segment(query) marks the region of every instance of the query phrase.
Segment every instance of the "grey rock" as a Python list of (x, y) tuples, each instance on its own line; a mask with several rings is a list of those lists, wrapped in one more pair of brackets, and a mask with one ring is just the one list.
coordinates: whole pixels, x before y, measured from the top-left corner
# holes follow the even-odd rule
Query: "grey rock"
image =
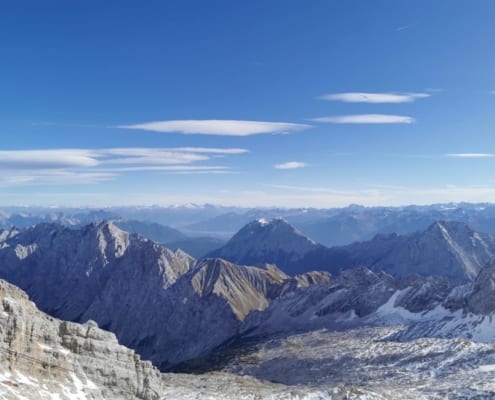
[(103, 400), (109, 398), (123, 400), (132, 399), (159, 400), (163, 385), (161, 374), (149, 361), (144, 361), (131, 350), (119, 345), (114, 334), (101, 330), (93, 321), (82, 325), (53, 318), (39, 311), (24, 292), (0, 279), (0, 398), (5, 399), (27, 398), (31, 399), (56, 398), (64, 400), (82, 398)]

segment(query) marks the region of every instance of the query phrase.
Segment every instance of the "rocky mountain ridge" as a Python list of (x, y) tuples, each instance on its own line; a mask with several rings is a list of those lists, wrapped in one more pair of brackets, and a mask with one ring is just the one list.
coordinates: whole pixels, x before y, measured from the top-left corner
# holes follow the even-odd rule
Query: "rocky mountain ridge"
[(235, 265), (219, 259), (204, 259), (198, 262), (180, 250), (174, 252), (145, 238), (122, 231), (111, 223), (105, 222), (74, 230), (54, 224), (41, 224), (23, 231), (2, 241), (0, 252), (0, 276), (26, 290), (43, 311), (60, 318), (80, 322), (95, 320), (100, 326), (115, 333), (121, 343), (138, 351), (142, 356), (155, 362), (160, 368), (165, 369), (181, 361), (203, 355), (236, 335), (245, 317), (253, 310), (264, 310), (276, 296), (299, 287), (330, 281), (327, 273), (312, 273), (294, 277), (288, 276), (274, 266), (252, 267)]
[(464, 223), (440, 221), (433, 223), (426, 230), (406, 235), (389, 234), (376, 236), (370, 241), (353, 243), (346, 246), (328, 248), (315, 243), (282, 219), (276, 219), (262, 224), (258, 221), (252, 222), (239, 231), (225, 246), (210, 254), (237, 263), (245, 263), (255, 265), (268, 261), (275, 264), (287, 273), (292, 274), (302, 273), (312, 270), (324, 270), (336, 275), (350, 268), (366, 267), (374, 271), (384, 271), (398, 277), (404, 277), (414, 274), (425, 276), (439, 276), (446, 277), (457, 284), (473, 281), (483, 266), (495, 256), (495, 236), (473, 231)]
[[(385, 272), (361, 268), (346, 270), (334, 277), (324, 272), (311, 272), (291, 277), (273, 265), (249, 266), (237, 265), (221, 259), (209, 258), (197, 261), (180, 250), (173, 252), (142, 237), (124, 232), (111, 223), (104, 222), (75, 230), (51, 224), (41, 224), (29, 229), (3, 236), (0, 246), (0, 275), (26, 290), (42, 309), (57, 317), (80, 322), (94, 320), (102, 327), (115, 333), (121, 343), (134, 349), (145, 358), (152, 360), (161, 370), (167, 370), (182, 362), (207, 355), (213, 350), (245, 335), (269, 334), (326, 328), (330, 329), (369, 324), (392, 324), (405, 321), (411, 326), (417, 326), (420, 318), (438, 323), (451, 317), (460, 322), (465, 314), (482, 316), (493, 313), (490, 272), (483, 271), (478, 279), (463, 291), (443, 277), (395, 277)], [(429, 230), (431, 236), (444, 235), (442, 224)], [(418, 328), (412, 338), (427, 330)], [(443, 330), (451, 329), (452, 323)]]

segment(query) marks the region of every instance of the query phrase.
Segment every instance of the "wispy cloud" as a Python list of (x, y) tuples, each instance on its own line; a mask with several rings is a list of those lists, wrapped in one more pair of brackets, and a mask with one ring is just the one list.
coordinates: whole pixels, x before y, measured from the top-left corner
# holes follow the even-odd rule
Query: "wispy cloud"
[(291, 169), (296, 169), (303, 168), (308, 166), (309, 165), (303, 162), (293, 161), (289, 162), (288, 162), (277, 164), (275, 164), (274, 167), (276, 169), (280, 169), (284, 170)]
[(0, 151), (0, 186), (18, 185), (47, 184), (59, 185), (74, 184), (91, 184), (111, 180), (128, 172), (159, 172), (187, 174), (207, 174), (232, 173), (231, 168), (227, 166), (197, 165), (198, 163), (223, 156), (246, 154), (248, 150), (240, 148), (217, 148), (195, 147), (160, 148), (135, 148), (72, 149), (61, 149), (7, 150)]
[(192, 147), (184, 147), (180, 148), (115, 148), (93, 149), (55, 149), (33, 150), (8, 150), (0, 151), (0, 169), (43, 169), (96, 167), (105, 164), (187, 164), (210, 159), (210, 155), (232, 155), (245, 154), (249, 150), (238, 148), (214, 148)]
[(147, 165), (145, 166), (134, 166), (118, 167), (114, 167), (99, 169), (99, 171), (108, 172), (130, 172), (153, 171), (183, 172), (200, 172), (227, 171), (232, 168), (225, 166), (201, 166), (179, 165)]
[(249, 150), (241, 148), (214, 148), (194, 147), (181, 147), (177, 148), (172, 148), (168, 150), (196, 153), (220, 154), (224, 155), (229, 154), (242, 154), (249, 153)]
[(215, 148), (193, 147), (179, 147), (177, 148), (118, 148), (102, 149), (94, 152), (95, 157), (104, 157), (106, 163), (119, 164), (186, 164), (208, 160), (213, 156), (236, 155), (248, 153), (248, 150), (240, 148)]
[(410, 124), (415, 122), (415, 119), (409, 116), (394, 115), (382, 114), (358, 114), (356, 115), (348, 115), (334, 116), (314, 118), (311, 121), (323, 123), (348, 124)]
[(385, 103), (410, 103), (419, 99), (431, 97), (429, 93), (406, 93), (384, 92), (379, 93), (359, 92), (346, 92), (344, 93), (325, 94), (318, 97), (319, 99), (331, 101), (338, 101), (348, 103), (372, 103), (376, 104)]
[(396, 31), (399, 32), (410, 29), (411, 28), (415, 26), (415, 24), (411, 23), (412, 24), (408, 24), (400, 26), (396, 28)]
[(453, 158), (465, 158), (469, 159), (470, 158), (491, 158), (495, 157), (495, 153), (450, 153), (445, 155), (446, 157)]
[(25, 168), (31, 169), (44, 168), (82, 167), (92, 167), (98, 165), (99, 161), (94, 157), (90, 150), (81, 149), (53, 149), (49, 150), (26, 150), (0, 151), (0, 167)]
[(70, 185), (91, 184), (95, 184), (108, 181), (115, 179), (118, 175), (114, 173), (106, 172), (83, 172), (60, 170), (46, 170), (44, 171), (31, 171), (27, 174), (22, 174), (4, 175), (0, 177), (0, 186), (12, 186), (35, 185)]
[(234, 136), (246, 136), (262, 134), (281, 134), (310, 128), (311, 125), (286, 122), (273, 122), (257, 121), (235, 120), (171, 120), (169, 121), (158, 121), (128, 125), (120, 125), (116, 128), (143, 130), (165, 133), (198, 134), (209, 135)]

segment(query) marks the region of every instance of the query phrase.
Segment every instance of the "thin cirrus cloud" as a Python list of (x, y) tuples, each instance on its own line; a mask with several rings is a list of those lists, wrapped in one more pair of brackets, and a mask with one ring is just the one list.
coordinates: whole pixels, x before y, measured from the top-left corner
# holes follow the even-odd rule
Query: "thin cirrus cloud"
[(495, 157), (495, 153), (448, 153), (450, 154), (446, 154), (446, 157), (452, 158), (471, 159), (476, 159), (491, 158)]
[(201, 165), (197, 164), (211, 159), (225, 156), (245, 154), (249, 150), (238, 148), (177, 147), (179, 148), (115, 148), (93, 149), (62, 149), (6, 150), (0, 151), (0, 182), (1, 186), (43, 184), (92, 184), (115, 179), (119, 176), (128, 172), (157, 172), (197, 174), (209, 174), (232, 173), (231, 167), (218, 165)]
[(140, 155), (146, 155), (151, 153), (164, 152), (192, 153), (217, 154), (223, 155), (234, 154), (244, 154), (249, 152), (249, 150), (241, 148), (218, 148), (196, 147), (178, 147), (174, 148), (120, 148), (102, 149), (101, 152), (103, 153), (119, 155), (127, 155), (131, 156)]
[(392, 103), (410, 103), (416, 101), (416, 100), (430, 97), (431, 95), (427, 93), (406, 93), (384, 92), (380, 93), (360, 92), (347, 92), (343, 93), (335, 93), (325, 94), (317, 97), (322, 100), (337, 101), (348, 103), (371, 103), (375, 104)]
[(89, 184), (95, 184), (108, 181), (115, 179), (118, 175), (110, 172), (83, 172), (60, 170), (48, 170), (46, 171), (29, 171), (29, 174), (19, 174), (4, 176), (0, 177), (0, 186), (33, 185), (44, 185)]
[(103, 169), (103, 171), (108, 172), (131, 172), (154, 171), (181, 172), (190, 172), (188, 173), (200, 172), (204, 173), (209, 172), (226, 172), (231, 170), (231, 168), (227, 166), (202, 166), (180, 165), (147, 165), (143, 166), (135, 166), (113, 167)]
[(346, 124), (411, 124), (415, 122), (415, 120), (413, 117), (400, 115), (380, 114), (357, 114), (353, 115), (348, 115), (332, 116), (315, 118), (311, 119), (311, 121), (323, 123)]
[(30, 169), (45, 168), (49, 169), (53, 168), (76, 167), (93, 167), (98, 165), (99, 161), (92, 155), (91, 151), (76, 149), (52, 149), (48, 150), (28, 150), (0, 151), (0, 168), (25, 168)]
[(275, 163), (274, 168), (277, 169), (286, 170), (303, 168), (308, 166), (309, 165), (303, 162), (293, 161), (290, 162), (288, 162), (276, 164)]
[(126, 125), (120, 125), (116, 128), (152, 131), (162, 133), (198, 134), (207, 135), (230, 136), (246, 136), (264, 134), (280, 134), (307, 129), (311, 127), (311, 125), (286, 122), (273, 122), (259, 121), (237, 120), (170, 120), (168, 121), (157, 121), (138, 124)]
[(186, 147), (182, 148), (118, 148), (96, 149), (55, 149), (33, 150), (6, 150), (0, 151), (0, 169), (44, 169), (97, 167), (106, 164), (187, 164), (210, 159), (212, 154), (216, 157), (224, 155), (237, 155), (247, 153), (249, 150), (238, 148), (219, 148)]
[(196, 162), (209, 160), (213, 157), (219, 157), (229, 155), (236, 155), (248, 153), (248, 150), (240, 148), (215, 148), (193, 147), (179, 147), (177, 148), (116, 148), (99, 150), (96, 154), (96, 156), (106, 157), (106, 163), (121, 164), (186, 164)]
[(408, 25), (403, 25), (396, 28), (395, 31), (398, 32), (404, 31), (409, 29), (415, 26), (415, 24), (406, 24)]

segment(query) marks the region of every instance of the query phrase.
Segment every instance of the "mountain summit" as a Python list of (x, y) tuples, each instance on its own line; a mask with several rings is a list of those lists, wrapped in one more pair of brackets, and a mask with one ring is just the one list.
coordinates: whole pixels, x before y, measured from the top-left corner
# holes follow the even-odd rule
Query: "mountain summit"
[(221, 248), (209, 254), (210, 257), (216, 257), (225, 259), (238, 264), (251, 265), (262, 265), (266, 263), (274, 263), (288, 273), (294, 272), (291, 266), (303, 258), (308, 253), (322, 247), (310, 239), (291, 225), (285, 220), (281, 218), (277, 218), (270, 220), (261, 218), (249, 223), (240, 230)]
[(437, 221), (429, 226), (426, 230), (406, 235), (377, 235), (371, 241), (354, 243), (350, 245), (332, 248), (327, 251), (325, 255), (326, 262), (332, 273), (337, 273), (341, 270), (364, 265), (375, 271), (383, 270), (395, 276), (402, 277), (413, 274), (425, 276), (441, 276), (449, 278), (452, 282), (462, 283), (474, 280), (482, 268), (495, 254), (495, 236), (474, 231), (464, 223), (448, 221)]

